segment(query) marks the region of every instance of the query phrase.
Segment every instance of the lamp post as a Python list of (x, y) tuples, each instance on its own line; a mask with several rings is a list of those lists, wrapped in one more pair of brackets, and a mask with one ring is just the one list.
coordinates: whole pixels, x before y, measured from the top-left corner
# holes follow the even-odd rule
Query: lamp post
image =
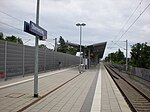
[[(78, 66), (81, 67), (81, 44), (82, 32), (82, 26), (86, 26), (86, 24), (85, 23), (79, 24), (81, 23), (77, 23), (76, 26), (78, 26), (80, 29), (80, 66)], [(80, 68), (79, 67), (79, 72), (80, 74), (81, 72)]]

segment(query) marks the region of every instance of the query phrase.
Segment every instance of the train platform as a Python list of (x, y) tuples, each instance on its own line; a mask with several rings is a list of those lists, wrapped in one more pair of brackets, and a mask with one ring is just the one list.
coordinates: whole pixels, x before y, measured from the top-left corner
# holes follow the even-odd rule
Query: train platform
[(39, 74), (39, 97), (34, 99), (33, 94), (33, 84), (34, 84), (33, 80), (33, 76), (24, 77), (24, 78), (20, 77), (5, 81), (0, 81), (0, 112), (131, 112), (131, 111), (123, 97), (113, 81), (109, 75), (103, 64), (101, 62), (100, 66), (94, 67), (92, 67), (84, 72), (80, 74), (79, 73), (77, 68), (72, 68), (66, 69), (50, 72)]

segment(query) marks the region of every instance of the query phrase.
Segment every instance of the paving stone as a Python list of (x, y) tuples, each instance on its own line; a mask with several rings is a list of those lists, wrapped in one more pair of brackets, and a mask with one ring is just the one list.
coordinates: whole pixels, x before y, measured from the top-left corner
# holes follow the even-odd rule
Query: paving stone
[[(82, 106), (85, 105), (85, 107), (90, 108), (92, 107), (92, 102), (94, 102), (93, 111), (92, 109), (91, 112), (117, 112), (121, 111), (126, 112), (122, 110), (124, 109), (128, 112), (130, 112), (126, 103), (120, 94), (120, 93), (115, 85), (111, 80), (103, 66), (102, 64), (101, 67), (101, 77), (99, 81), (98, 79), (96, 84), (95, 82), (95, 87), (92, 86), (93, 81), (95, 81), (94, 78), (96, 77), (97, 69), (92, 69), (88, 70), (63, 86), (59, 89), (53, 92), (42, 99), (25, 110), (24, 112), (78, 112), (90, 112), (90, 111), (89, 109), (81, 110)], [(12, 109), (12, 112), (15, 112), (20, 109), (34, 101), (38, 99), (39, 98), (33, 98), (33, 81), (28, 81), (28, 82), (2, 89), (0, 89), (0, 102), (0, 112), (6, 111), (5, 112), (11, 111), (9, 110)], [(78, 70), (76, 69), (70, 69), (70, 70), (47, 76), (39, 79), (39, 95), (41, 96), (52, 90), (60, 85), (78, 74)], [(91, 87), (94, 91), (93, 93), (89, 92)], [(17, 94), (9, 95), (13, 93), (19, 93)], [(91, 97), (91, 99), (88, 99), (87, 96)], [(23, 79), (18, 79), (19, 82)], [(44, 73), (46, 74), (44, 75), (48, 74), (50, 73)], [(13, 81), (17, 81), (16, 79)], [(5, 84), (3, 83), (4, 84), (0, 84), (1, 85)]]

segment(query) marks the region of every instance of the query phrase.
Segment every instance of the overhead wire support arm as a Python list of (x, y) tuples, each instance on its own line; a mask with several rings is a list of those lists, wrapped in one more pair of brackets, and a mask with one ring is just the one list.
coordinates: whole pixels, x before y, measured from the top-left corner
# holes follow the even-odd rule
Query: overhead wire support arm
[(125, 50), (127, 50), (125, 48), (112, 41), (113, 43)]

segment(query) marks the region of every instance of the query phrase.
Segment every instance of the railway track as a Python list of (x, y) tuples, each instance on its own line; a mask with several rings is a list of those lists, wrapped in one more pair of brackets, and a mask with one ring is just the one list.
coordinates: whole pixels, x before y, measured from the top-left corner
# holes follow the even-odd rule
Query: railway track
[(131, 81), (129, 81), (120, 75), (114, 70), (109, 66), (104, 65), (106, 66), (105, 67), (109, 73), (119, 89), (125, 98), (129, 106), (133, 112), (150, 112), (150, 99), (144, 92), (140, 90), (136, 87), (129, 82)]

